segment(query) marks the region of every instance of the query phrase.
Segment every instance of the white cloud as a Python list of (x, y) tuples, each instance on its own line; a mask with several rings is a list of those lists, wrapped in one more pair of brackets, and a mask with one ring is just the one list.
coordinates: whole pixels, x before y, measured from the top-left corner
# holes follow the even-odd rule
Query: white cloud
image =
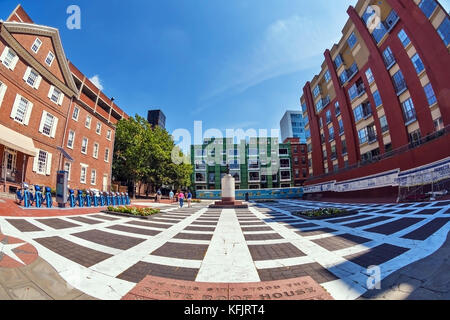
[(95, 75), (89, 79), (96, 87), (102, 91), (103, 91), (104, 88), (101, 82), (102, 82), (99, 76), (100, 75)]
[(273, 78), (307, 69), (315, 65), (320, 72), (320, 63), (324, 59), (323, 52), (332, 46), (342, 36), (341, 31), (344, 22), (343, 16), (347, 18), (345, 11), (340, 15), (329, 5), (324, 5), (323, 17), (319, 20), (315, 19), (311, 14), (300, 15), (296, 14), (284, 19), (280, 19), (267, 26), (259, 40), (254, 43), (249, 51), (225, 65), (219, 79), (214, 83), (221, 83), (220, 87), (213, 88), (208, 95), (201, 98), (201, 102), (205, 102), (227, 93), (239, 94), (256, 85)]

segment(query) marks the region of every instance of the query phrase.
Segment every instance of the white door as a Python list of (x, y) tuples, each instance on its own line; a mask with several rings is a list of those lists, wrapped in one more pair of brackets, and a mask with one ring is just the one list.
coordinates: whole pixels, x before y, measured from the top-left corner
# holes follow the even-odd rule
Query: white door
[(4, 153), (4, 167), (6, 170), (6, 179), (9, 181), (15, 181), (16, 161), (16, 154), (13, 150), (6, 149)]
[(108, 175), (105, 174), (103, 177), (103, 192), (107, 192), (108, 190)]

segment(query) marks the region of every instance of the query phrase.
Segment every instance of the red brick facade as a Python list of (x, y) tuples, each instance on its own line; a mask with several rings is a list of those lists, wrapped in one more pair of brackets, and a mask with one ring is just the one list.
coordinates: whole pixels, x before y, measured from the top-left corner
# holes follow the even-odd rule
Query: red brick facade
[[(14, 131), (14, 137), (5, 137), (7, 146), (0, 143), (0, 191), (12, 191), (23, 182), (55, 188), (57, 171), (70, 168), (70, 187), (76, 189), (86, 189), (109, 190), (111, 185), (111, 170), (114, 147), (115, 125), (118, 120), (129, 117), (97, 88), (74, 66), (65, 58), (58, 31), (52, 28), (35, 24), (19, 5), (6, 22), (0, 22), (0, 124), (3, 131), (10, 129)], [(31, 139), (34, 146), (27, 155), (14, 147), (14, 140)], [(58, 148), (62, 148), (74, 161), (66, 160)], [(86, 148), (82, 148), (84, 138), (88, 140)], [(81, 175), (82, 171), (86, 170), (84, 180)], [(89, 116), (90, 126), (85, 125)], [(78, 116), (74, 117), (75, 108)]]
[[(347, 11), (349, 19), (343, 30), (343, 38), (329, 50), (324, 51), (325, 61), (319, 74), (305, 84), (301, 101), (304, 114), (309, 120), (305, 127), (310, 133), (307, 141), (310, 177), (305, 185), (334, 181), (345, 181), (395, 169), (407, 170), (428, 163), (440, 160), (450, 155), (449, 119), (450, 107), (450, 49), (441, 38), (437, 30), (444, 20), (448, 18), (448, 14), (438, 3), (428, 18), (418, 5), (420, 1), (409, 0), (361, 1)], [(371, 30), (366, 22), (369, 6), (376, 9), (381, 22), (386, 28), (386, 33), (378, 39), (374, 36), (376, 30)], [(401, 70), (406, 86), (403, 90), (397, 90), (395, 78)], [(357, 118), (358, 106), (367, 107), (367, 112), (362, 119)], [(390, 48), (394, 61), (388, 66), (385, 57)], [(414, 115), (404, 112), (408, 104), (412, 102)], [(426, 90), (431, 86), (435, 95), (435, 101), (428, 96)], [(360, 85), (356, 97), (349, 94), (356, 84)], [(418, 56), (424, 68), (417, 70), (418, 65), (414, 61)], [(444, 134), (441, 138), (428, 142), (438, 132)], [(434, 150), (426, 146), (416, 148), (417, 144), (433, 144)], [(364, 133), (368, 133), (368, 142), (364, 138)], [(417, 150), (428, 150), (426, 155)], [(345, 73), (349, 74), (348, 78), (341, 76)], [(329, 136), (334, 129), (334, 137)], [(405, 33), (409, 40), (404, 40)], [(321, 99), (325, 100), (322, 106)]]
[(309, 173), (308, 163), (307, 146), (306, 144), (301, 144), (299, 138), (288, 138), (282, 143), (290, 143), (291, 147), (293, 180), (295, 187), (302, 186), (308, 177)]

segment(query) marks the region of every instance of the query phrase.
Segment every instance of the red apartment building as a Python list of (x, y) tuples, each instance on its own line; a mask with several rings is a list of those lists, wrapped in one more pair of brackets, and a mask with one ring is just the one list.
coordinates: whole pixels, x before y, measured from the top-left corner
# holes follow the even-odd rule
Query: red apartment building
[(299, 138), (288, 138), (282, 143), (286, 144), (290, 143), (291, 147), (292, 162), (292, 166), (294, 186), (297, 187), (303, 186), (305, 182), (308, 177), (309, 173), (307, 158), (308, 157), (307, 150), (307, 144), (301, 144)]
[[(436, 0), (359, 0), (355, 6), (348, 9), (349, 18), (342, 32), (343, 38), (324, 54), (325, 58), (320, 73), (304, 86), (301, 101), (306, 123), (309, 171), (310, 177), (306, 183), (312, 189), (321, 184), (351, 182), (397, 169), (401, 172), (450, 158), (450, 57), (449, 53), (450, 27), (449, 15)], [(381, 184), (381, 189), (376, 186), (357, 190), (352, 194), (380, 195), (398, 192), (394, 188)], [(325, 188), (316, 188), (314, 192), (333, 190), (333, 185)]]
[(69, 170), (69, 186), (75, 189), (86, 189), (109, 190), (111, 185), (112, 156), (114, 149), (115, 125), (121, 118), (129, 118), (119, 107), (84, 76), (76, 67), (67, 60), (57, 28), (35, 24), (19, 4), (5, 22), (0, 22), (0, 154), (1, 171), (0, 191), (12, 192), (23, 182), (55, 188), (57, 170)]

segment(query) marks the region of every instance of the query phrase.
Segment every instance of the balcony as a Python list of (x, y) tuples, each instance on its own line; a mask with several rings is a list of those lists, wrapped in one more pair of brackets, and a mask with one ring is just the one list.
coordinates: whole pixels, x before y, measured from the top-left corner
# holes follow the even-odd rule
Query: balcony
[(322, 109), (326, 107), (330, 102), (330, 97), (328, 96), (322, 99)]
[(412, 110), (405, 111), (403, 112), (405, 123), (406, 126), (416, 121), (416, 115), (415, 110), (411, 109)]
[(342, 85), (351, 80), (359, 71), (359, 70), (356, 63), (353, 63), (350, 67), (349, 69), (344, 70), (344, 71), (340, 76), (340, 80)]
[(401, 80), (395, 81), (394, 84), (396, 92), (398, 96), (400, 95), (407, 90), (406, 80), (402, 79)]
[(396, 60), (391, 51), (390, 53), (383, 53), (383, 58), (385, 65), (388, 70), (396, 63)]
[(389, 32), (393, 29), (400, 19), (395, 10), (392, 10), (384, 22), (383, 22), (387, 32)]
[(371, 144), (376, 143), (377, 141), (377, 136), (374, 134), (369, 134), (368, 137), (368, 143)]

